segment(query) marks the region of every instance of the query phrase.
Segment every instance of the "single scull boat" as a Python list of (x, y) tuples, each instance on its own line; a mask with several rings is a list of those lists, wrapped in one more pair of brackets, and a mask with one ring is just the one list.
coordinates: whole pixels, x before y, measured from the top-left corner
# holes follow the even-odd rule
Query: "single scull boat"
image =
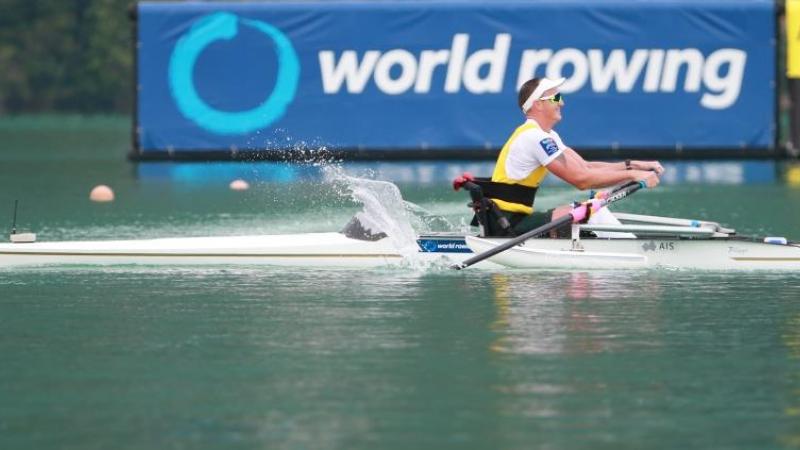
[[(416, 236), (415, 244), (400, 246), (382, 231), (365, 226), (358, 214), (339, 232), (274, 235), (200, 237), (133, 240), (35, 242), (35, 234), (17, 234), (12, 226), (11, 243), (0, 243), (0, 267), (35, 265), (260, 265), (338, 267), (366, 267), (400, 265), (407, 261), (413, 264), (435, 264), (463, 268), (476, 264), (485, 268), (501, 267), (547, 269), (670, 268), (720, 270), (800, 270), (800, 245), (781, 237), (754, 238), (741, 236), (715, 222), (620, 213), (614, 213), (614, 224), (569, 223), (578, 220), (572, 213), (539, 228), (550, 230), (563, 226), (571, 226), (570, 238), (545, 238), (536, 229), (517, 237), (486, 237), (453, 233), (433, 233)], [(471, 190), (472, 203), (483, 232), (489, 200), (482, 197), (479, 185), (463, 179), (461, 184)], [(600, 208), (626, 197), (642, 187), (634, 183), (611, 191), (600, 200), (591, 200)]]
[[(417, 249), (400, 251), (388, 236), (367, 232), (355, 219), (341, 232), (270, 235), (201, 237), (130, 240), (31, 242), (21, 239), (11, 243), (0, 243), (0, 267), (32, 265), (256, 265), (335, 267), (368, 267), (398, 265), (410, 258), (422, 263), (454, 264), (506, 242), (509, 238), (489, 238), (453, 233), (434, 233), (417, 236)], [(724, 228), (715, 223), (662, 217), (615, 213), (622, 225), (572, 224), (573, 237), (560, 239), (544, 238), (529, 239), (480, 263), (483, 268), (501, 267), (553, 269), (564, 268), (594, 269), (659, 267), (718, 270), (800, 270), (800, 246), (783, 238), (754, 238), (737, 236), (734, 230)], [(632, 233), (633, 238), (601, 238), (593, 235), (603, 233)]]

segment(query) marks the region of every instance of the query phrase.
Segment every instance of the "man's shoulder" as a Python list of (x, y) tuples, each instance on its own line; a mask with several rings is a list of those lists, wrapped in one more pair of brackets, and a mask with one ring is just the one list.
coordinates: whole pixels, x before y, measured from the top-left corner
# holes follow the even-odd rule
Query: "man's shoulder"
[(527, 139), (539, 140), (550, 136), (550, 134), (546, 132), (536, 125), (532, 123), (532, 126), (526, 127), (520, 131), (519, 137), (523, 137)]
[(561, 150), (560, 145), (560, 140), (556, 138), (551, 134), (537, 127), (524, 130), (518, 136), (516, 140), (512, 145), (512, 150), (518, 152), (529, 152), (534, 149), (534, 154), (538, 154), (537, 160), (548, 159), (556, 154)]
[(518, 137), (519, 144), (527, 146), (532, 145), (541, 146), (549, 155), (552, 150), (551, 147), (554, 146), (557, 150), (560, 145), (560, 138), (555, 131), (547, 132), (538, 127), (533, 127), (523, 130)]

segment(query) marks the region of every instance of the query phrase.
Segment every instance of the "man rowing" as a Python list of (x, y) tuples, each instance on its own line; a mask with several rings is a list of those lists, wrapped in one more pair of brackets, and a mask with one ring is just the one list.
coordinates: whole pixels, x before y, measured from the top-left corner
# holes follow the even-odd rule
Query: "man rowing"
[[(536, 191), (547, 173), (551, 172), (563, 180), (581, 190), (604, 188), (632, 181), (644, 181), (647, 187), (656, 187), (659, 182), (659, 176), (664, 170), (659, 161), (590, 162), (583, 159), (576, 151), (565, 145), (557, 132), (553, 128), (562, 119), (563, 95), (557, 90), (566, 79), (533, 78), (522, 85), (518, 95), (518, 104), (527, 120), (513, 132), (501, 150), (491, 179), (496, 195), (487, 192), (499, 209), (508, 219), (515, 233), (520, 234), (538, 227), (571, 212), (573, 205), (563, 205), (547, 211), (534, 211), (533, 200)], [(607, 211), (608, 220), (616, 220)]]

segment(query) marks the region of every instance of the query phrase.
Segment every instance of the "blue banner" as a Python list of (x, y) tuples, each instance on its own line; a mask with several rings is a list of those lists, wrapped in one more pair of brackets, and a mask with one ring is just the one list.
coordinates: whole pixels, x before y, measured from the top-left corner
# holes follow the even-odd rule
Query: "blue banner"
[(576, 148), (665, 149), (772, 149), (775, 141), (775, 8), (773, 0), (679, 0), (654, 2), (553, 0), (532, 2), (498, 1), (489, 7), (479, 2), (299, 2), (295, 3), (143, 2), (138, 4), (138, 150), (145, 153), (208, 150), (276, 150), (306, 148), (377, 150), (452, 150), (500, 148), (523, 117), (517, 106), (517, 87), (532, 76), (565, 77), (563, 120), (556, 128), (569, 146)]

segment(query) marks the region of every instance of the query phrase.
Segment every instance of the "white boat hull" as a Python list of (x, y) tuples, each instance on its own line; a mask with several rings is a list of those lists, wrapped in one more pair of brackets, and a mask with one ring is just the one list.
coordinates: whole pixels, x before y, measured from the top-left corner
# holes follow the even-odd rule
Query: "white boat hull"
[[(419, 253), (412, 249), (405, 254), (394, 247), (388, 238), (372, 241), (349, 238), (339, 232), (275, 235), (173, 238), (138, 240), (81, 241), (18, 243), (0, 244), (0, 267), (35, 265), (205, 265), (256, 265), (334, 267), (372, 267), (398, 265), (409, 259), (413, 259), (412, 263), (431, 263), (447, 265), (459, 262), (472, 255), (464, 242), (463, 236), (430, 236), (419, 239)], [(491, 261), (482, 266), (495, 266)]]
[[(507, 241), (502, 238), (483, 238), (451, 234), (438, 234), (419, 236), (416, 247), (400, 252), (388, 238), (371, 241), (351, 238), (338, 232), (278, 235), (204, 237), (133, 240), (14, 243), (0, 244), (0, 267), (35, 265), (162, 265), (188, 266), (195, 265), (252, 265), (330, 267), (375, 267), (407, 264), (447, 266), (461, 262)], [(715, 270), (800, 270), (800, 247), (793, 245), (777, 245), (732, 238), (707, 237), (684, 239), (654, 237), (641, 239), (582, 239), (574, 243), (569, 239), (531, 239), (481, 262), (476, 266), (485, 268), (622, 269), (652, 267)]]
[[(712, 270), (774, 270), (791, 271), (800, 270), (800, 247), (791, 244), (783, 245), (727, 238), (689, 239), (581, 239), (575, 248), (571, 239), (530, 239), (519, 245), (492, 256), (489, 260), (503, 266), (512, 268), (569, 269), (623, 269), (646, 268), (670, 268)], [(475, 253), (482, 253), (508, 240), (466, 236), (466, 243)]]

